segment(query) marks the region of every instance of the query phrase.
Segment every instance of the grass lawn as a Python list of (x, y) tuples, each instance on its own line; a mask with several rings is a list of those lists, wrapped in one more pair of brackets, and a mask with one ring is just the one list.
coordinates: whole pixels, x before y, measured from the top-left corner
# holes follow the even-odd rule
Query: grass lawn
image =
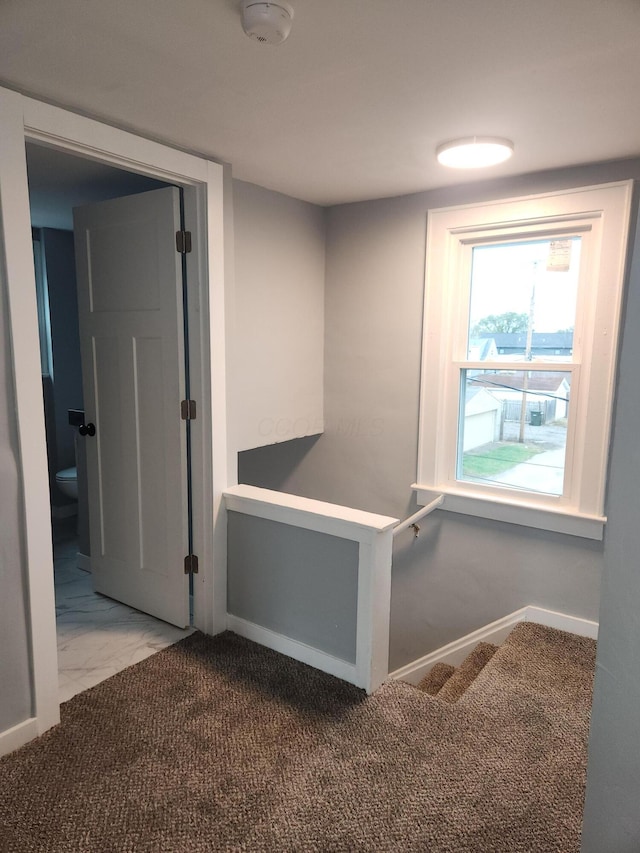
[(525, 462), (538, 453), (543, 452), (541, 448), (525, 444), (505, 442), (489, 445), (466, 452), (463, 457), (463, 476), (488, 478), (503, 473), (518, 464)]

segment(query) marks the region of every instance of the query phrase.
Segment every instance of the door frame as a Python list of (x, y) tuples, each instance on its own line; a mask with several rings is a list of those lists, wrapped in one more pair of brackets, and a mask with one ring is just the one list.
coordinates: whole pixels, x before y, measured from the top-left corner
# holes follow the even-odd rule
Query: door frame
[(27, 600), (32, 686), (32, 717), (10, 730), (8, 742), (0, 732), (0, 753), (19, 746), (59, 722), (53, 557), (51, 531), (44, 417), (42, 401), (38, 333), (25, 146), (25, 141), (33, 141), (183, 187), (186, 227), (194, 233), (194, 250), (187, 258), (189, 343), (191, 396), (198, 401), (198, 415), (192, 426), (193, 526), (194, 551), (199, 555), (199, 573), (194, 576), (194, 626), (211, 635), (226, 629), (226, 519), (222, 495), (229, 482), (226, 421), (224, 196), (228, 175), (221, 165), (0, 87), (0, 215), (0, 242), (4, 249), (4, 275), (6, 281), (19, 448), (18, 473), (22, 483)]

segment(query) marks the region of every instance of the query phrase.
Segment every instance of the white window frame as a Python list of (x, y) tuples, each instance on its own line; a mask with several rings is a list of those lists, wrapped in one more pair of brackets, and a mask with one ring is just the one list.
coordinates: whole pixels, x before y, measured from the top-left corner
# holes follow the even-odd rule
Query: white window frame
[[(625, 273), (633, 182), (629, 181), (534, 196), (429, 211), (428, 217), (417, 483), (413, 486), (423, 506), (442, 493), (445, 510), (595, 539), (603, 538), (606, 475), (615, 381), (616, 362)], [(581, 263), (573, 355), (553, 362), (500, 361), (501, 370), (552, 370), (572, 373), (571, 413), (568, 426), (564, 493), (558, 497), (502, 486), (456, 480), (460, 371), (464, 368), (487, 369), (487, 363), (467, 361), (471, 252), (474, 245), (575, 235), (582, 237)]]

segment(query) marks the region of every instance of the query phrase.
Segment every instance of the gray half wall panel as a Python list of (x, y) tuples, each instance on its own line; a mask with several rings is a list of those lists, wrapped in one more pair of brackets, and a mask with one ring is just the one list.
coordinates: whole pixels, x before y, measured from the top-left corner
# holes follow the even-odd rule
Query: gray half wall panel
[(355, 663), (356, 651), (358, 543), (337, 537), (235, 512), (228, 513), (228, 613), (310, 646), (349, 663)]

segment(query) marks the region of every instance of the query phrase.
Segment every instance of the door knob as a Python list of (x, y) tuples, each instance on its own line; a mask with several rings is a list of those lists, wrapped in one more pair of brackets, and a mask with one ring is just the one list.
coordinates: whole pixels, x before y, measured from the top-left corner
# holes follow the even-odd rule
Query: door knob
[(79, 434), (83, 436), (88, 436), (93, 437), (96, 432), (96, 426), (92, 423), (84, 424), (84, 423), (79, 426)]

